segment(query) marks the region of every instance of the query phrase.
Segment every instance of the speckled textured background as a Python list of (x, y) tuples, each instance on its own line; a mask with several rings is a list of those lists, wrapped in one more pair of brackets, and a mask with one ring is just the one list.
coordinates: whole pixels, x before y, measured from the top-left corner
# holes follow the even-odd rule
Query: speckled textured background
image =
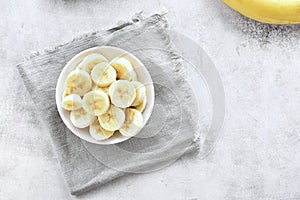
[(137, 199), (279, 199), (289, 200), (300, 199), (300, 44), (300, 26), (275, 26), (263, 25), (247, 19), (234, 12), (218, 0), (211, 1), (207, 0), (170, 1), (162, 0), (150, 1), (134, 0), (130, 1), (106, 0), (97, 1), (93, 0), (54, 0), (10, 1), (0, 0), (0, 29), (1, 92), (0, 143), (0, 199), (72, 199), (67, 190), (51, 147), (48, 136), (42, 128), (34, 126), (37, 116), (33, 105), (24, 104), (22, 100), (30, 98), (14, 66), (35, 50), (39, 50), (65, 42), (82, 33), (110, 28), (119, 21), (127, 21), (134, 13), (143, 10), (146, 15), (159, 11), (164, 7), (169, 11), (168, 16), (170, 28), (187, 35), (200, 44), (214, 62), (221, 75), (225, 90), (227, 115), (222, 137), (213, 152), (206, 159), (182, 158), (173, 165), (155, 173), (124, 177), (78, 198), (80, 199), (116, 199), (120, 198)]

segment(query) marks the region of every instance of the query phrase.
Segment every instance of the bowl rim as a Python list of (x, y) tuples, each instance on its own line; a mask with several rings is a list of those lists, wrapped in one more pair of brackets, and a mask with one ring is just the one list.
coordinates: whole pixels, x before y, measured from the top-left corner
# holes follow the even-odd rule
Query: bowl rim
[[(81, 139), (94, 144), (104, 145), (108, 145), (120, 143), (132, 138), (132, 136), (130, 137), (122, 136), (123, 139), (121, 139), (114, 141), (109, 141), (109, 138), (105, 140), (98, 141), (93, 138), (89, 140), (83, 137), (80, 133), (82, 131), (74, 131), (71, 129), (81, 130), (70, 123), (63, 113), (63, 108), (59, 105), (61, 104), (62, 94), (60, 94), (59, 89), (60, 87), (64, 87), (63, 77), (72, 66), (72, 65), (77, 66), (73, 63), (79, 58), (82, 57), (86, 54), (95, 53), (101, 53), (101, 50), (106, 49), (111, 49), (120, 52), (120, 55), (116, 57), (121, 57), (125, 55), (129, 57), (139, 64), (139, 67), (143, 68), (150, 81), (147, 85), (148, 89), (150, 89), (149, 94), (153, 95), (147, 95), (147, 105), (145, 109), (149, 110), (148, 114), (144, 120), (143, 128), (149, 119), (152, 113), (154, 105), (155, 98), (155, 94), (153, 82), (152, 78), (148, 70), (142, 62), (135, 56), (129, 52), (125, 50), (118, 47), (112, 46), (103, 46), (97, 46), (90, 48), (84, 50), (78, 53), (71, 58), (62, 69), (56, 83), (56, 92), (55, 94), (57, 111), (58, 111), (60, 117), (64, 123), (65, 126), (75, 135)], [(154, 99), (150, 102), (149, 99)], [(76, 68), (72, 69), (73, 70)]]

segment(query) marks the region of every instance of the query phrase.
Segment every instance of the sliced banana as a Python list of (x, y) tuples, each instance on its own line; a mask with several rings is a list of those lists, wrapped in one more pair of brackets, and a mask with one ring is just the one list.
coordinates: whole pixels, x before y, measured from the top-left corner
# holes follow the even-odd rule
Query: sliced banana
[(118, 107), (123, 108), (129, 107), (135, 99), (136, 95), (136, 90), (132, 83), (126, 80), (118, 80), (111, 84), (111, 85), (109, 88), (109, 95), (111, 99), (112, 104), (113, 104)]
[(70, 94), (72, 95), (67, 95), (67, 96), (63, 98), (62, 103), (62, 107), (65, 109), (70, 111), (71, 110), (76, 110), (82, 107), (82, 102), (81, 97), (77, 94)]
[(84, 128), (89, 126), (96, 118), (96, 117), (88, 113), (82, 108), (80, 109), (71, 111), (70, 115), (70, 119), (73, 125), (78, 128)]
[(82, 70), (83, 69), (82, 66), (82, 62), (81, 62), (76, 66), (75, 70), (76, 69)]
[(122, 135), (130, 137), (134, 136), (142, 129), (143, 125), (143, 117), (140, 111), (137, 110), (132, 108), (129, 108), (125, 110), (125, 121), (121, 128), (119, 130)]
[(70, 119), (73, 125), (78, 128), (85, 128), (89, 126), (90, 135), (97, 140), (104, 140), (109, 138), (118, 130), (122, 135), (131, 137), (137, 134), (141, 129), (143, 125), (143, 118), (142, 114), (147, 104), (146, 88), (142, 83), (138, 81), (138, 76), (129, 60), (123, 57), (119, 57), (110, 62), (102, 55), (98, 53), (92, 53), (83, 59), (67, 77), (65, 83), (65, 90), (63, 94), (62, 103), (63, 108), (70, 111)]
[(112, 61), (111, 64), (116, 71), (117, 73), (117, 79), (126, 80), (132, 81), (133, 72), (135, 73), (131, 64), (127, 59), (123, 58), (117, 58)]
[(145, 92), (144, 97), (142, 103), (141, 103), (138, 105), (133, 107), (136, 109), (141, 112), (143, 112), (146, 107), (147, 103), (147, 97)]
[(99, 122), (100, 121), (96, 120), (90, 125), (89, 130), (90, 134), (94, 139), (99, 140), (104, 140), (110, 138), (114, 133), (114, 131), (110, 131), (103, 129), (99, 123)]
[(142, 103), (144, 100), (146, 92), (146, 88), (145, 88), (144, 84), (140, 83), (142, 82), (135, 81), (130, 82), (132, 83), (136, 90), (136, 95), (135, 99), (131, 105), (134, 106), (136, 106)]
[(94, 66), (98, 64), (99, 63), (104, 62), (108, 62), (108, 60), (102, 55), (98, 53), (93, 53), (89, 55), (85, 58), (84, 59), (81, 64), (82, 65), (82, 69), (89, 73), (90, 74)]
[(116, 81), (116, 77), (117, 75), (115, 70), (110, 64), (106, 62), (103, 62), (98, 64), (92, 69), (91, 73), (91, 77), (94, 83), (99, 86), (102, 87), (106, 87), (108, 86), (115, 81)]
[(138, 77), (136, 72), (133, 70), (131, 73), (131, 81), (138, 81)]
[(111, 105), (109, 111), (108, 109), (107, 113), (100, 115), (98, 118), (100, 125), (106, 130), (111, 131), (115, 131), (121, 128), (125, 120), (125, 113), (122, 109), (115, 106)]
[(65, 84), (65, 90), (67, 94), (77, 94), (81, 96), (82, 96), (91, 89), (92, 85), (92, 82), (89, 74), (86, 72), (82, 70), (74, 70), (67, 76)]
[(90, 90), (94, 90), (98, 87), (100, 86), (97, 86), (93, 81), (92, 85), (92, 89)]
[(91, 91), (85, 94), (83, 98), (82, 105), (85, 111), (93, 115), (99, 116), (100, 115), (104, 113), (109, 109), (110, 105), (110, 101), (108, 95), (104, 92), (100, 90), (93, 90), (95, 91)]
[(62, 100), (69, 95), (71, 94), (69, 94), (65, 91), (64, 91), (62, 96)]
[(100, 90), (104, 92), (109, 95), (109, 87), (103, 87), (95, 86), (94, 90)]

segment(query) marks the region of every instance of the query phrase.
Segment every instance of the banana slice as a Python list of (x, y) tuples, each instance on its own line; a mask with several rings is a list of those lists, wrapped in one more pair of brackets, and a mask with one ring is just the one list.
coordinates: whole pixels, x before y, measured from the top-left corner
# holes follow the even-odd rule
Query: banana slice
[(129, 108), (125, 110), (125, 121), (121, 128), (119, 130), (122, 135), (130, 137), (134, 136), (142, 129), (143, 123), (143, 117), (140, 111), (137, 110), (132, 108)]
[(100, 90), (104, 92), (108, 95), (109, 95), (109, 87), (103, 87), (95, 86), (94, 90)]
[(132, 83), (126, 80), (118, 80), (111, 84), (111, 85), (109, 88), (109, 95), (113, 104), (118, 107), (123, 108), (129, 107), (135, 99), (136, 95), (136, 91), (135, 88)]
[(110, 105), (110, 101), (108, 95), (104, 92), (100, 90), (95, 90), (89, 92), (84, 95), (82, 103), (82, 106), (86, 112), (90, 113), (90, 114), (98, 116), (104, 113), (108, 110)]
[(146, 107), (147, 103), (147, 97), (145, 92), (143, 99), (145, 100), (141, 101), (143, 102), (138, 105), (133, 107), (142, 113)]
[(132, 83), (136, 90), (136, 97), (132, 104), (130, 105), (132, 106), (136, 106), (142, 103), (144, 100), (146, 92), (146, 89), (144, 85), (141, 82), (135, 81), (130, 82)]
[(96, 118), (96, 117), (88, 113), (82, 108), (80, 109), (71, 111), (70, 115), (70, 119), (73, 125), (78, 128), (84, 128), (89, 126)]
[(65, 91), (64, 91), (62, 96), (62, 100), (69, 95), (71, 94), (69, 94)]
[(92, 82), (89, 74), (86, 72), (82, 70), (74, 70), (67, 76), (65, 84), (65, 90), (67, 94), (77, 94), (81, 96), (82, 96), (91, 89), (92, 85)]
[(81, 62), (76, 66), (75, 70), (76, 69), (82, 70), (83, 69), (82, 66), (82, 62)]
[(138, 81), (138, 77), (136, 72), (133, 70), (131, 73), (131, 81)]
[(116, 71), (117, 73), (117, 79), (126, 80), (132, 81), (133, 71), (134, 73), (133, 68), (131, 64), (127, 59), (123, 58), (117, 58), (112, 61), (111, 64)]
[(76, 110), (82, 107), (82, 102), (81, 97), (77, 94), (70, 94), (72, 95), (67, 95), (67, 96), (63, 98), (62, 103), (62, 107), (65, 109), (70, 111), (71, 110)]
[(111, 131), (115, 131), (119, 129), (123, 124), (125, 120), (125, 112), (121, 109), (115, 106), (111, 105), (109, 111), (108, 109), (107, 113), (100, 115), (98, 118), (100, 125), (106, 130)]
[(104, 62), (108, 62), (108, 60), (102, 55), (98, 53), (93, 53), (89, 55), (82, 61), (81, 66), (82, 64), (82, 69), (89, 73), (90, 74), (94, 66), (98, 64), (99, 63)]
[(100, 86), (97, 86), (93, 81), (92, 83), (92, 89), (90, 90), (94, 90), (98, 87)]
[(102, 128), (100, 125), (98, 120), (96, 120), (90, 125), (89, 130), (90, 134), (94, 139), (99, 140), (104, 140), (110, 138), (114, 133), (114, 131), (108, 131)]
[(117, 75), (115, 70), (110, 64), (106, 62), (103, 62), (98, 64), (92, 69), (91, 73), (91, 77), (95, 84), (101, 87), (106, 87), (108, 86), (115, 81), (116, 81), (116, 77)]

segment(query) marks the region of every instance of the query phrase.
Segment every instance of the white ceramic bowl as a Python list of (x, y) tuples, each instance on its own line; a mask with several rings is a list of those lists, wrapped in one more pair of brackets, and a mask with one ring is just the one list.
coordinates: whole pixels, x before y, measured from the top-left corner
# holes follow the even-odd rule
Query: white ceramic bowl
[(100, 46), (98, 47), (90, 48), (74, 56), (66, 65), (63, 69), (58, 79), (56, 89), (56, 102), (58, 111), (62, 119), (65, 124), (74, 134), (82, 139), (92, 143), (99, 144), (114, 144), (122, 142), (130, 138), (122, 135), (117, 131), (114, 134), (111, 138), (102, 141), (98, 141), (91, 137), (89, 133), (89, 128), (80, 129), (75, 127), (70, 120), (70, 111), (64, 110), (61, 106), (62, 97), (64, 90), (64, 86), (66, 78), (71, 71), (88, 55), (92, 53), (100, 53), (106, 57), (107, 59), (111, 60), (117, 57), (123, 57), (129, 60), (132, 64), (138, 76), (139, 81), (146, 86), (147, 96), (147, 104), (145, 110), (143, 111), (144, 125), (145, 125), (149, 118), (153, 109), (155, 96), (154, 91), (153, 83), (150, 75), (148, 71), (141, 61), (136, 57), (128, 52), (122, 49), (116, 47), (108, 46)]

